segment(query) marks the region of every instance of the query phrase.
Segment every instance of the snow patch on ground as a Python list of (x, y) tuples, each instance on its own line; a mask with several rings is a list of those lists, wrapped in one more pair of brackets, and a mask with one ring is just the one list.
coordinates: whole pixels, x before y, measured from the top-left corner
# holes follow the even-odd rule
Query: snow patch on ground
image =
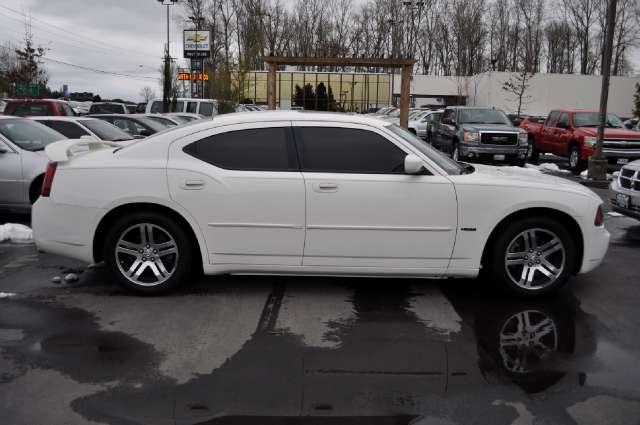
[(523, 403), (519, 402), (509, 402), (502, 400), (497, 400), (492, 403), (495, 406), (506, 406), (511, 407), (516, 410), (518, 417), (510, 425), (533, 425), (535, 421), (535, 418)]
[(538, 165), (528, 163), (524, 166), (528, 169), (551, 172), (569, 173), (569, 170), (565, 170), (561, 169), (560, 168), (557, 164), (553, 163), (542, 163)]
[(452, 333), (460, 333), (462, 320), (446, 297), (438, 289), (424, 288), (419, 289), (414, 286), (412, 289), (415, 294), (410, 300), (408, 310), (414, 313), (423, 324), (427, 327), (442, 335), (448, 336)]
[(1, 292), (0, 293), (0, 299), (9, 298), (16, 296), (16, 294), (15, 293)]
[(9, 241), (15, 243), (29, 243), (33, 242), (33, 234), (32, 229), (27, 226), (20, 224), (8, 223), (6, 224), (0, 225), (0, 242)]
[(569, 414), (575, 421), (578, 425), (598, 425), (602, 424), (621, 425), (636, 423), (636, 419), (640, 417), (640, 403), (633, 400), (627, 400), (604, 395), (598, 395), (575, 404), (566, 409)]

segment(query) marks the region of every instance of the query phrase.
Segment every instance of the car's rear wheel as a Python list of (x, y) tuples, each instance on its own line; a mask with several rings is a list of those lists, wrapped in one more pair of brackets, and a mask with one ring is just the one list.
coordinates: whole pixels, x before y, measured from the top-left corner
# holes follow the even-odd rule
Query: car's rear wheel
[(188, 274), (192, 260), (192, 249), (187, 235), (183, 228), (170, 218), (162, 214), (151, 212), (140, 212), (122, 218), (111, 227), (106, 239), (104, 254), (105, 263), (107, 267), (121, 285), (140, 294), (157, 294), (169, 291), (179, 285)]
[(569, 279), (575, 267), (576, 255), (576, 245), (570, 233), (558, 221), (545, 217), (533, 217), (515, 221), (506, 226), (495, 240), (490, 259), (491, 272), (495, 280), (511, 291), (526, 296), (537, 296), (551, 292), (563, 286)]
[(569, 159), (569, 163), (571, 171), (575, 174), (579, 174), (586, 169), (586, 162), (581, 159), (581, 152), (579, 146), (574, 146), (570, 148)]
[(530, 136), (529, 139), (528, 151), (527, 156), (531, 163), (536, 164), (539, 160), (540, 152), (536, 149), (535, 145), (535, 141), (533, 137)]

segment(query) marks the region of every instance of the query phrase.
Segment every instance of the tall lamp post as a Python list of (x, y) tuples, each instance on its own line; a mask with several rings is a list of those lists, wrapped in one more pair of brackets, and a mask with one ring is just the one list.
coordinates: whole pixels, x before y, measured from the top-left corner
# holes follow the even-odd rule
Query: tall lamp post
[(599, 118), (600, 120), (597, 132), (597, 138), (594, 153), (589, 159), (588, 166), (588, 178), (591, 180), (606, 181), (607, 161), (602, 152), (603, 147), (604, 131), (607, 120), (607, 108), (612, 55), (614, 28), (615, 30), (615, 16), (617, 8), (617, 0), (608, 0), (606, 20), (605, 40), (602, 58), (602, 82)]
[(167, 39), (164, 62), (164, 66), (163, 101), (163, 111), (168, 113), (169, 109), (169, 100), (172, 83), (169, 79), (173, 77), (170, 74), (170, 63), (171, 59), (170, 54), (170, 6), (178, 2), (180, 0), (157, 0), (158, 2), (167, 7), (167, 14), (166, 12), (167, 19), (166, 23)]

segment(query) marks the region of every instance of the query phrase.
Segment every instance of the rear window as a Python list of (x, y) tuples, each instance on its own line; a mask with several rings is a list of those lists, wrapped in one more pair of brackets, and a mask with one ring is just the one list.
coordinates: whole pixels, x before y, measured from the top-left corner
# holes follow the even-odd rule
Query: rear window
[(94, 133), (102, 140), (111, 141), (118, 141), (131, 140), (132, 138), (128, 133), (124, 131), (112, 124), (108, 122), (98, 119), (85, 119), (81, 121), (83, 125), (90, 129)]
[(214, 104), (210, 102), (202, 102), (200, 105), (199, 113), (202, 115), (207, 116), (212, 116), (213, 114), (214, 108)]
[(39, 122), (71, 139), (78, 139), (83, 136), (89, 135), (89, 133), (83, 129), (77, 124), (73, 122), (66, 121), (48, 120), (39, 120)]
[(154, 101), (151, 106), (150, 111), (152, 113), (158, 113), (163, 112), (163, 102), (161, 101)]
[(13, 104), (11, 103), (6, 107), (5, 112), (6, 115), (23, 116), (50, 116), (55, 115), (51, 103), (29, 103), (21, 103)]
[(122, 105), (114, 104), (105, 104), (99, 105), (93, 104), (90, 109), (90, 114), (107, 114), (116, 113), (120, 114), (125, 112)]

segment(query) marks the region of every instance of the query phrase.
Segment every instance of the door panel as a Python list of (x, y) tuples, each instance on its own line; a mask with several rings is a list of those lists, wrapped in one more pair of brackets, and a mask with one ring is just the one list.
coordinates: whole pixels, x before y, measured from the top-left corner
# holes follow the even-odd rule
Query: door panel
[[(407, 152), (400, 146), (391, 141), (386, 133), (370, 127), (353, 124), (330, 137), (318, 127), (333, 127), (327, 123), (295, 122), (296, 143), (301, 156), (303, 174), (306, 186), (306, 232), (303, 266), (369, 267), (445, 270), (452, 252), (457, 222), (457, 203), (453, 186), (447, 178), (437, 175), (407, 175), (395, 167), (400, 157), (400, 164)], [(308, 140), (313, 140), (314, 149), (306, 149)], [(382, 160), (386, 156), (390, 158), (388, 165)], [(324, 146), (329, 146), (330, 152), (323, 152)], [(333, 163), (340, 172), (332, 172)], [(361, 131), (350, 135), (346, 130)], [(326, 170), (317, 172), (309, 171), (318, 168)], [(310, 162), (308, 156), (315, 156)]]
[[(297, 171), (258, 171), (221, 168), (193, 157), (183, 151), (184, 147), (204, 138), (253, 127), (261, 131), (260, 127), (280, 128), (289, 133), (290, 123), (265, 123), (228, 126), (190, 137), (187, 141), (175, 142), (170, 149), (168, 175), (171, 197), (189, 211), (196, 219), (205, 237), (211, 263), (228, 264), (301, 265), (304, 241), (305, 187), (301, 173)], [(214, 138), (210, 143), (216, 143)]]
[(0, 153), (0, 204), (12, 204), (23, 203), (27, 201), (26, 195), (24, 192), (24, 185), (22, 173), (22, 167), (20, 155), (9, 147), (5, 143), (0, 140), (0, 148), (7, 151), (4, 153)]

